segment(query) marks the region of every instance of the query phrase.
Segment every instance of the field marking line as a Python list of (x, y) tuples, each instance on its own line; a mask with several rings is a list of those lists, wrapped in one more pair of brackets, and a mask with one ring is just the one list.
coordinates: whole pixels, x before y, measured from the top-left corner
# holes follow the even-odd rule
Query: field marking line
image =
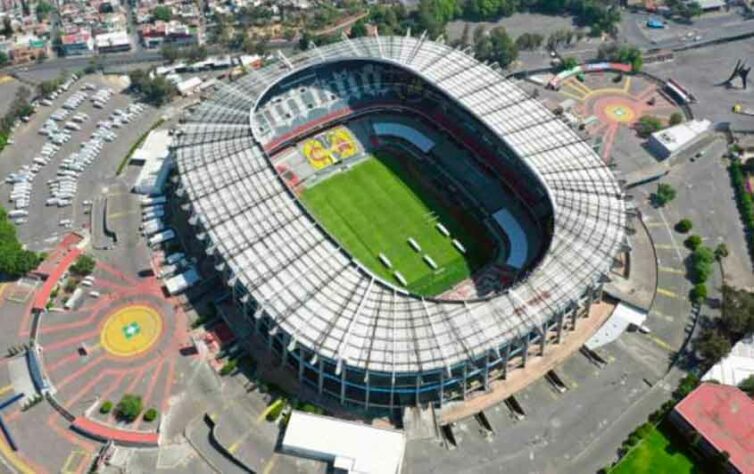
[(274, 467), (277, 460), (277, 454), (273, 452), (273, 455), (263, 468), (262, 473), (263, 474), (270, 474), (270, 473)]
[(678, 295), (674, 292), (673, 291), (658, 287), (656, 291), (657, 291), (658, 294), (671, 298), (678, 298)]
[(650, 340), (663, 349), (667, 350), (669, 352), (674, 352), (675, 350), (673, 347), (662, 339), (654, 335), (650, 334), (649, 337)]
[(678, 245), (676, 241), (675, 236), (661, 208), (658, 208), (658, 214), (660, 215), (661, 219), (665, 225), (666, 229), (671, 241), (678, 259), (678, 262), (683, 262), (683, 258), (679, 249), (678, 250)]
[(626, 80), (623, 87), (623, 91), (627, 93), (628, 93), (630, 88), (631, 82), (631, 78), (630, 76), (626, 76)]
[[(64, 474), (72, 474), (76, 473), (80, 469), (82, 462), (86, 457), (87, 453), (82, 450), (78, 449), (73, 449), (68, 455), (62, 467), (60, 472)], [(71, 466), (74, 462), (76, 460), (75, 466)], [(80, 455), (82, 457), (77, 459)]]
[(683, 271), (678, 269), (666, 267), (659, 266), (658, 269), (662, 272), (667, 273), (680, 275), (684, 275), (686, 273)]
[(674, 246), (670, 244), (655, 244), (655, 248), (657, 249), (666, 250), (676, 250), (675, 246)]
[(106, 217), (107, 220), (113, 220), (125, 217), (130, 215), (135, 214), (139, 211), (135, 210), (132, 210), (130, 211), (126, 211), (116, 212), (112, 214), (108, 214)]
[(577, 89), (583, 91), (587, 96), (594, 90), (589, 87), (577, 79), (572, 78), (563, 84), (572, 87), (570, 88)]
[(37, 472), (22, 460), (7, 444), (7, 443), (4, 439), (0, 439), (0, 453), (4, 459), (8, 461), (19, 473), (24, 474), (34, 474)]
[(559, 93), (578, 101), (581, 102), (584, 100), (584, 96), (578, 96), (569, 92), (566, 91), (562, 89), (559, 92)]

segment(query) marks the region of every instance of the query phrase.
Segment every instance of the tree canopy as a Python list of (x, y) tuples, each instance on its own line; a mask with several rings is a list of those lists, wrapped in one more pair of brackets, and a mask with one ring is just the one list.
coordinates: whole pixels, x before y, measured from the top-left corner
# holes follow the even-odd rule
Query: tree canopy
[(163, 5), (157, 5), (152, 11), (152, 15), (154, 19), (166, 22), (170, 21), (172, 17), (172, 13), (171, 9), (167, 6)]
[(0, 208), (0, 274), (13, 278), (22, 276), (35, 268), (40, 263), (41, 259), (40, 255), (34, 252), (25, 250), (22, 245), (18, 240), (15, 225), (7, 218), (7, 213), (4, 209)]
[(518, 52), (515, 44), (508, 35), (506, 31), (501, 25), (492, 29), (488, 32), (482, 28), (474, 32), (474, 48), (476, 58), (482, 61), (488, 61), (496, 63), (504, 69), (517, 58)]

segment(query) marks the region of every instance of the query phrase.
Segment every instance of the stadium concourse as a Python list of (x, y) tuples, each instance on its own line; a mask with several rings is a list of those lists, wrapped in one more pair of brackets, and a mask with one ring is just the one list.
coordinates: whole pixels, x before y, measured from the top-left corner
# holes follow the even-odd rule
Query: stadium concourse
[[(601, 300), (601, 287), (618, 253), (628, 250), (625, 237), (626, 208), (622, 191), (604, 161), (563, 122), (494, 69), (455, 49), (419, 37), (372, 37), (313, 48), (291, 59), (281, 55), (278, 62), (223, 86), (181, 125), (175, 146), (179, 183), (175, 192), (190, 215), (189, 220), (232, 292), (241, 317), (231, 321), (236, 330), (262, 341), (289, 366), (297, 381), (350, 406), (389, 408), (429, 403), (440, 405), (470, 397), (547, 350), (556, 352), (595, 302)], [(387, 148), (400, 157), (401, 166), (432, 174), (430, 180), (395, 172), (407, 187), (453, 187), (456, 200), (428, 206), (440, 219), (429, 223), (469, 262), (473, 256), (461, 250), (478, 244), (456, 231), (453, 214), (474, 214), (493, 250), (471, 268), (477, 272), (460, 282), (449, 280), (450, 293), (439, 287), (420, 293), (396, 276), (377, 270), (387, 266), (391, 248), (402, 242), (404, 252), (423, 245), (421, 236), (400, 235), (382, 249), (369, 244), (364, 251), (373, 261), (363, 261), (340, 229), (330, 223), (306, 197), (307, 193), (372, 161)], [(423, 258), (432, 275), (443, 270), (430, 254), (431, 263)], [(482, 280), (477, 275), (496, 268)]]

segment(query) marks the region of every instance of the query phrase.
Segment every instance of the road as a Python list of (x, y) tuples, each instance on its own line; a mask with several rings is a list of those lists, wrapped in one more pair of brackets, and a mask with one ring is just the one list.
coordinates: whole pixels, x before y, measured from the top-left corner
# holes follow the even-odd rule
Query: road
[(89, 56), (67, 57), (61, 57), (53, 58), (41, 63), (27, 64), (20, 65), (3, 68), (3, 72), (14, 74), (22, 74), (30, 77), (35, 78), (36, 74), (53, 72), (52, 78), (57, 71), (64, 69), (71, 71), (79, 70), (85, 68), (93, 58), (104, 68), (133, 64), (163, 62), (163, 59), (159, 50), (138, 50), (125, 53), (118, 53)]

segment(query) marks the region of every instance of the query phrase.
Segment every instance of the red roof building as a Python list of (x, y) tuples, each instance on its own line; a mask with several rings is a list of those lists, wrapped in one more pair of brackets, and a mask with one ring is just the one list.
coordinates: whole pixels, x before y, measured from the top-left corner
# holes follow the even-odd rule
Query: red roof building
[(746, 393), (735, 387), (711, 383), (704, 383), (676, 405), (670, 419), (685, 432), (695, 431), (707, 442), (702, 451), (728, 452), (731, 471), (749, 474), (754, 472), (754, 402)]

